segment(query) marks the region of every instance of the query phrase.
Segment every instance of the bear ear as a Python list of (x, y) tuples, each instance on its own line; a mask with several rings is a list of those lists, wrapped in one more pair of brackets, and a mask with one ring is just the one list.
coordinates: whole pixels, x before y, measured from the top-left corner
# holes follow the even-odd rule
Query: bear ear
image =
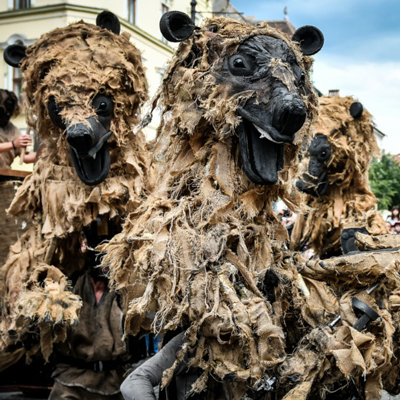
[(323, 46), (324, 42), (324, 37), (321, 31), (317, 28), (313, 26), (307, 25), (297, 29), (293, 35), (292, 38), (293, 41), (299, 42), (301, 50), (303, 54), (308, 56), (313, 55), (320, 51)]
[(26, 55), (26, 47), (22, 45), (10, 45), (5, 49), (3, 54), (5, 62), (9, 65), (16, 68), (20, 68), (22, 60)]
[(180, 42), (185, 40), (189, 38), (193, 33), (196, 28), (192, 21), (188, 15), (182, 12), (176, 11), (172, 11), (166, 13), (162, 15), (160, 22), (160, 30), (162, 34), (168, 41), (173, 42)]
[(349, 110), (351, 115), (354, 119), (359, 119), (361, 116), (363, 112), (363, 107), (361, 103), (359, 102), (355, 102), (353, 103), (352, 103)]
[(98, 15), (96, 19), (96, 25), (104, 29), (106, 29), (118, 35), (120, 34), (120, 22), (117, 16), (112, 13), (108, 11), (104, 11)]

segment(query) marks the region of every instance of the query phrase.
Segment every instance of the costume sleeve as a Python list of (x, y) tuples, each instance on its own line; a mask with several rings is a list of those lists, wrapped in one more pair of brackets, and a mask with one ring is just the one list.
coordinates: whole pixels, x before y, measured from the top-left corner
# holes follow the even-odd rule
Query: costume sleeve
[[(161, 383), (162, 375), (164, 371), (172, 366), (175, 361), (176, 352), (182, 346), (182, 339), (184, 332), (182, 332), (171, 340), (163, 349), (131, 373), (121, 385), (121, 392), (125, 400), (156, 400), (153, 387)], [(178, 365), (177, 370), (181, 370), (182, 365)], [(179, 364), (186, 364), (185, 361)]]

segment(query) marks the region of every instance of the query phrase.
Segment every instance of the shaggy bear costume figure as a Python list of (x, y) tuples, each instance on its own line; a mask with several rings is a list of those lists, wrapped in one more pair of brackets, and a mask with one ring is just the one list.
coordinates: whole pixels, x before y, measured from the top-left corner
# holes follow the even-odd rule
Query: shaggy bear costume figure
[[(298, 149), (305, 148), (317, 101), (308, 78), (310, 59), (299, 52), (299, 47), (285, 36), (264, 24), (253, 26), (222, 18), (212, 18), (201, 28), (196, 28), (182, 15), (166, 14), (160, 24), (168, 40), (184, 39), (165, 75), (158, 99), (163, 111), (163, 121), (158, 132), (155, 156), (158, 166), (157, 187), (134, 213), (130, 214), (121, 234), (115, 236), (104, 248), (107, 253), (102, 262), (110, 268), (111, 280), (129, 302), (125, 329), (135, 333), (153, 321), (153, 329), (164, 332), (181, 327), (183, 346), (176, 356), (175, 364), (164, 372), (162, 382), (166, 387), (177, 372), (188, 367), (197, 377), (191, 389), (200, 399), (271, 399), (302, 400), (319, 399), (344, 388), (343, 398), (359, 395), (371, 400), (379, 397), (383, 377), (386, 387), (395, 386), (395, 374), (386, 374), (398, 367), (398, 358), (393, 356), (396, 329), (399, 325), (400, 262), (398, 250), (376, 251), (303, 264), (285, 246), (286, 233), (272, 211), (271, 202), (279, 196), (288, 203), (298, 163)], [(375, 249), (381, 247), (373, 241), (359, 237), (360, 244)], [(310, 41), (296, 33), (295, 37), (305, 52)], [(150, 385), (161, 371), (149, 370)], [(171, 398), (178, 398), (171, 385)], [(150, 393), (139, 388), (140, 396)], [(155, 312), (155, 320), (148, 319)]]
[[(296, 282), (297, 274), (291, 255), (285, 247), (286, 232), (273, 213), (271, 203), (279, 197), (286, 199), (292, 188), (299, 148), (308, 136), (310, 122), (315, 115), (317, 100), (308, 77), (311, 59), (301, 53), (300, 47), (284, 35), (265, 24), (254, 26), (223, 18), (214, 18), (209, 21), (181, 44), (165, 75), (158, 99), (163, 112), (155, 149), (155, 159), (158, 164), (157, 186), (138, 210), (130, 214), (122, 232), (102, 248), (107, 252), (102, 262), (109, 267), (111, 280), (129, 301), (126, 329), (134, 333), (149, 325), (148, 313), (155, 311), (153, 330), (165, 332), (182, 326), (186, 329), (184, 351), (178, 354), (178, 363), (189, 350), (189, 364), (200, 368), (202, 374), (193, 387), (194, 393), (207, 389), (207, 397), (239, 399), (248, 391), (262, 387), (277, 371), (277, 367), (285, 358), (285, 334), (280, 319), (282, 315), (293, 312), (292, 304), (300, 295)], [(176, 19), (186, 18), (179, 13), (164, 16), (161, 25), (173, 31), (166, 39), (174, 40)], [(231, 380), (224, 395), (218, 388), (211, 389), (218, 379)], [(164, 386), (172, 377), (172, 367), (164, 375)], [(278, 301), (270, 281), (275, 280), (280, 297)], [(268, 301), (261, 291), (266, 289)], [(182, 27), (191, 26), (188, 20)]]
[[(38, 352), (38, 345), (32, 346), (29, 334), (40, 328), (40, 348), (46, 360), (51, 355), (53, 342), (65, 341), (68, 326), (77, 325), (82, 304), (80, 296), (70, 291), (67, 279), (82, 268), (85, 256), (79, 251), (83, 231), (92, 247), (98, 244), (93, 238), (108, 238), (120, 230), (120, 223), (128, 211), (138, 206), (145, 189), (145, 178), (151, 157), (146, 148), (144, 137), (141, 133), (133, 134), (132, 127), (137, 123), (140, 106), (147, 97), (147, 85), (139, 51), (129, 42), (129, 35), (119, 35), (119, 22), (113, 14), (105, 12), (98, 16), (98, 27), (82, 21), (47, 33), (27, 49), (17, 47), (7, 48), (5, 59), (14, 66), (21, 66), (28, 124), (38, 133), (45, 149), (33, 172), (19, 190), (9, 210), (13, 216), (28, 210), (36, 224), (12, 247), (7, 262), (0, 270), (1, 300), (0, 331), (1, 369), (26, 353)], [(112, 321), (112, 327), (118, 343), (122, 341), (118, 322)], [(122, 344), (114, 348), (113, 358), (125, 350)], [(25, 347), (13, 346), (25, 341)], [(102, 28), (111, 26), (112, 31)]]
[(355, 102), (352, 97), (340, 97), (336, 96), (320, 98), (319, 119), (312, 125), (313, 137), (308, 150), (303, 159), (300, 170), (304, 172), (296, 187), (308, 194), (305, 197), (306, 210), (297, 217), (291, 238), (291, 247), (296, 250), (301, 250), (307, 242), (312, 246), (317, 257), (324, 258), (342, 254), (340, 235), (344, 228), (366, 228), (365, 234), (378, 235), (388, 232), (384, 221), (377, 209), (376, 200), (368, 185), (368, 170), (372, 156), (380, 153), (376, 142), (371, 115), (363, 109), (361, 103)]

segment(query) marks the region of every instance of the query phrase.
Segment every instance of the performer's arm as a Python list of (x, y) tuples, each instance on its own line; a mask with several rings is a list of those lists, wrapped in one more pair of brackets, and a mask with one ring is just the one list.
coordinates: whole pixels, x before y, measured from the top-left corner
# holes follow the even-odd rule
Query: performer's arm
[(23, 159), (24, 163), (35, 163), (36, 161), (36, 152), (32, 152), (30, 153), (26, 153)]
[(21, 147), (25, 147), (30, 145), (32, 144), (32, 140), (29, 135), (21, 135), (16, 139), (12, 141), (8, 142), (0, 143), (0, 152), (4, 152), (14, 150), (20, 149)]
[(177, 350), (181, 347), (182, 343), (183, 331), (182, 333), (173, 338), (163, 349), (131, 373), (121, 385), (121, 392), (125, 400), (156, 400), (153, 388), (161, 382), (163, 372), (172, 366), (175, 360)]

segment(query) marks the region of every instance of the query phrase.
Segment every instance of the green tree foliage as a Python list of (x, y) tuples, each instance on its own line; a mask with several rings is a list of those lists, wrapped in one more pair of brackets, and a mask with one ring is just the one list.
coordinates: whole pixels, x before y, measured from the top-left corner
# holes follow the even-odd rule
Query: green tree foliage
[(390, 154), (384, 154), (380, 160), (374, 158), (372, 161), (369, 172), (369, 178), (371, 190), (377, 198), (379, 209), (390, 209), (394, 205), (400, 205), (400, 166)]

